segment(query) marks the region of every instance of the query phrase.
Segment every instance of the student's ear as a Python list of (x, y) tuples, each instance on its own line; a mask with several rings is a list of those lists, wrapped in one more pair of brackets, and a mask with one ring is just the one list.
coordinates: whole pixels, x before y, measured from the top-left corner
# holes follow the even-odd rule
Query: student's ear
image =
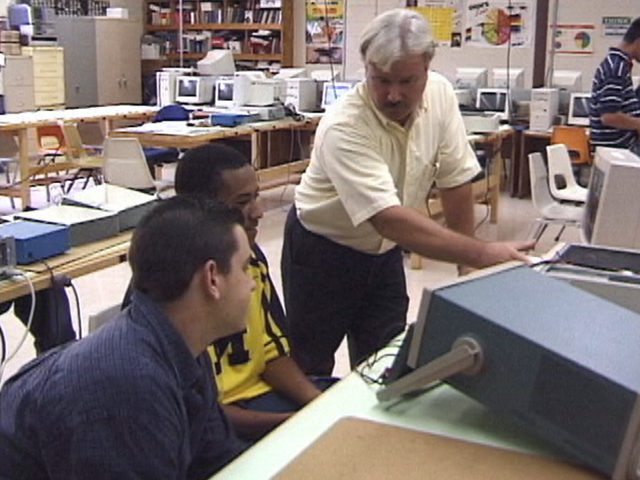
[(202, 268), (202, 279), (203, 285), (208, 294), (212, 296), (217, 300), (219, 300), (222, 292), (220, 291), (222, 275), (215, 260), (209, 259)]

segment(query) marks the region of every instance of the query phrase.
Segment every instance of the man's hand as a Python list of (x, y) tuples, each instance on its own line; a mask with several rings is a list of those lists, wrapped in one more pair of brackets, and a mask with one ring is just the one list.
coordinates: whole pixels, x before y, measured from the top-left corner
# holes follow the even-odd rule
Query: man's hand
[(530, 241), (508, 242), (490, 242), (485, 244), (483, 250), (480, 255), (476, 267), (481, 268), (487, 267), (496, 264), (513, 260), (522, 261), (526, 263), (530, 263), (529, 258), (523, 253), (532, 249), (535, 245), (535, 240)]

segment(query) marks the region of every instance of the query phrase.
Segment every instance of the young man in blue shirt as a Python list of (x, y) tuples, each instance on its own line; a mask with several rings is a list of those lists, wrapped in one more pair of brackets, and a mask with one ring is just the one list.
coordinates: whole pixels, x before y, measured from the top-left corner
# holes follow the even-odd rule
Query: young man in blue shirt
[(164, 201), (141, 221), (134, 234), (129, 254), (133, 275), (134, 293), (131, 306), (97, 332), (81, 340), (43, 354), (25, 366), (5, 384), (0, 393), (0, 476), (12, 478), (47, 479), (208, 478), (246, 448), (235, 435), (219, 405), (207, 346), (217, 339), (229, 336), (245, 329), (248, 304), (255, 283), (247, 273), (251, 252), (240, 213), (207, 199), (183, 196)]

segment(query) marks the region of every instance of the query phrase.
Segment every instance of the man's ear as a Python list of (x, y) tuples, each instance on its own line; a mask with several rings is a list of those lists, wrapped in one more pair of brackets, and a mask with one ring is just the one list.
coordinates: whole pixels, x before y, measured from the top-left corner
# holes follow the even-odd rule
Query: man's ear
[(210, 259), (202, 266), (202, 278), (203, 286), (208, 294), (212, 296), (217, 300), (219, 300), (221, 295), (221, 285), (222, 275), (215, 260)]

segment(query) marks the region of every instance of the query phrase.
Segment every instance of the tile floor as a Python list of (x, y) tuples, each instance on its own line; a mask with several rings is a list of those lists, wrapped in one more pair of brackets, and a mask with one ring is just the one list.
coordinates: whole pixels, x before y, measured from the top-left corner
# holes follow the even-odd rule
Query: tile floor
[[(126, 263), (75, 279), (74, 284), (79, 292), (81, 317), (84, 332), (87, 332), (87, 320), (89, 316), (120, 302), (130, 277), (130, 270)], [(273, 280), (280, 289), (280, 254), (283, 224), (292, 200), (293, 186), (266, 191), (262, 196), (265, 208), (265, 214), (261, 223), (258, 240), (269, 259)], [(496, 226), (484, 221), (477, 230), (477, 237), (488, 240), (522, 240), (528, 237), (532, 221), (536, 216), (535, 210), (529, 199), (514, 199), (503, 193), (500, 205), (499, 222)], [(426, 259), (421, 270), (410, 270), (408, 257), (406, 263), (406, 271), (410, 302), (408, 321), (413, 322), (416, 316), (423, 288), (456, 276), (456, 269), (451, 265)], [(10, 311), (0, 317), (0, 325), (6, 337), (8, 352), (13, 351), (23, 334), (24, 328)], [(3, 379), (7, 378), (35, 355), (30, 335), (12, 361), (7, 364)], [(348, 354), (344, 343), (338, 353), (334, 374), (341, 376), (349, 372)], [(553, 246), (557, 227), (550, 227), (536, 247), (536, 253), (543, 253)], [(565, 241), (577, 241), (579, 237), (576, 230), (568, 229), (561, 239)], [(11, 209), (7, 198), (0, 198), (0, 214), (10, 213)], [(475, 216), (478, 222), (485, 217), (487, 210), (484, 206), (476, 206)], [(35, 205), (43, 204), (44, 192), (34, 189)], [(75, 309), (73, 295), (69, 292), (72, 310)], [(77, 315), (73, 311), (74, 321), (77, 321)]]

